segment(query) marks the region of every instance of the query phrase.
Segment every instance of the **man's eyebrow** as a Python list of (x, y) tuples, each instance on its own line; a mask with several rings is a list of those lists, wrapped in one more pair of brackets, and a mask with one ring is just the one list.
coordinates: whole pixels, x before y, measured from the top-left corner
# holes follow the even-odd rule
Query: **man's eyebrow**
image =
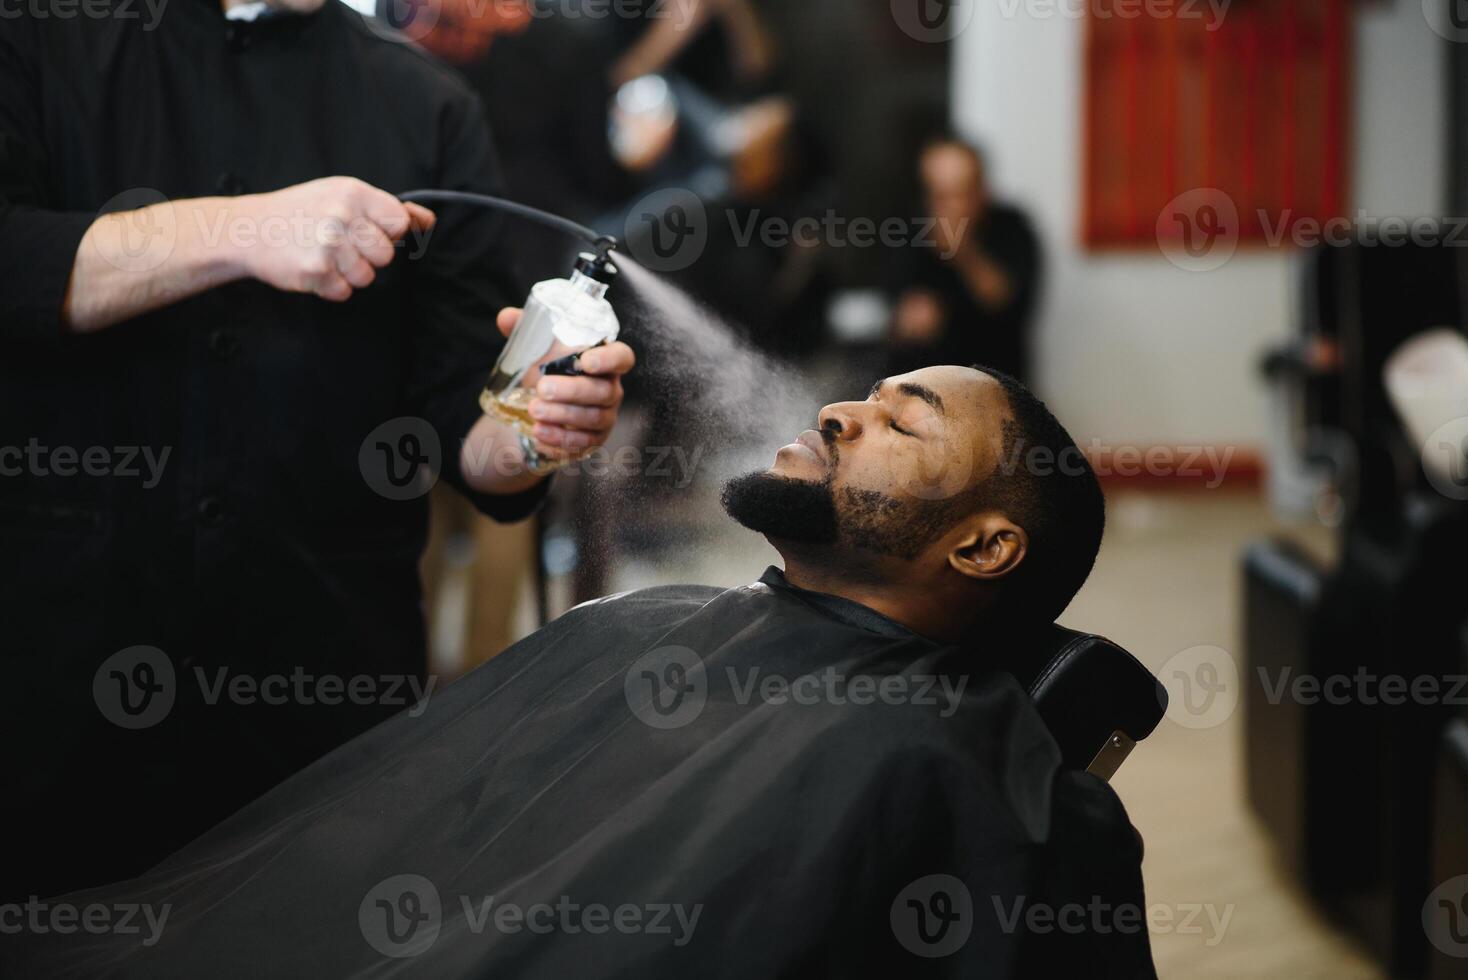
[(923, 385), (912, 383), (903, 383), (898, 386), (899, 392), (907, 396), (919, 398), (934, 408), (940, 415), (945, 413), (943, 401), (937, 393)]

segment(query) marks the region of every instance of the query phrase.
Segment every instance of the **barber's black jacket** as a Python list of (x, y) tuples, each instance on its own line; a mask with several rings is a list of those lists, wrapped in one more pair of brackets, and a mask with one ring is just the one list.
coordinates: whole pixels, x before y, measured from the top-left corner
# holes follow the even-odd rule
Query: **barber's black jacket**
[[(155, 25), (148, 6), (115, 0), (106, 19), (64, 7), (0, 21), (0, 546), (3, 643), (0, 713), (9, 754), (4, 797), (27, 834), (6, 839), (2, 892), (42, 894), (137, 872), (301, 765), (407, 703), (409, 684), (424, 673), (424, 635), (416, 564), (425, 538), (427, 498), (395, 500), (379, 492), (390, 453), (432, 457), (434, 435), (445, 479), (460, 485), (460, 442), (480, 413), (476, 398), (501, 343), (492, 318), (507, 296), (500, 226), (486, 215), (445, 208), (421, 258), (400, 254), (373, 285), (342, 306), (241, 281), (90, 336), (64, 336), (58, 315), (80, 239), (98, 213), (168, 200), (269, 191), (327, 175), (352, 175), (391, 192), (429, 186), (494, 192), (498, 181), (480, 103), (457, 78), (412, 46), (332, 0), (318, 13), (239, 25), (225, 20), (216, 0), (173, 0)], [(526, 516), (541, 494), (474, 500), (501, 520)], [(130, 654), (102, 669), (110, 656), (139, 644), (162, 652)], [(160, 721), (140, 712), (172, 698)]]

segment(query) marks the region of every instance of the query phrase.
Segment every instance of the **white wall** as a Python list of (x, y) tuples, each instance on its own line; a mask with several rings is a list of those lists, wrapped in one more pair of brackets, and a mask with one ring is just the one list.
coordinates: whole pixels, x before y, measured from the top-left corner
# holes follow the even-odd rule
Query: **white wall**
[[(966, 0), (974, 6), (972, 20), (955, 41), (955, 118), (960, 129), (986, 146), (996, 190), (1028, 209), (1046, 246), (1047, 280), (1036, 334), (1037, 386), (1081, 443), (1095, 437), (1113, 444), (1235, 444), (1262, 447), (1266, 441), (1266, 398), (1255, 369), (1260, 352), (1289, 333), (1296, 313), (1296, 256), (1290, 250), (1240, 251), (1219, 270), (1200, 274), (1175, 268), (1157, 252), (1094, 256), (1079, 249), (1083, 21), (1057, 12), (1078, 5), (1037, 0)], [(1376, 216), (1436, 214), (1443, 196), (1444, 42), (1429, 29), (1417, 0), (1391, 4), (1358, 6), (1354, 88), (1354, 206)]]

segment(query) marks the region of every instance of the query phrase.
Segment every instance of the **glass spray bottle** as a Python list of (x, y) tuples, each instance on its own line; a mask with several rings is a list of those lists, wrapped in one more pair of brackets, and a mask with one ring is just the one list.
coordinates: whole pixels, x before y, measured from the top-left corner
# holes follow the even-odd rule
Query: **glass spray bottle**
[(551, 279), (535, 284), (521, 316), (496, 363), (479, 403), (485, 412), (514, 426), (529, 465), (538, 472), (550, 471), (560, 463), (542, 458), (536, 451), (531, 431), (535, 421), (529, 416), (529, 407), (544, 367), (595, 345), (615, 341), (621, 326), (605, 294), (617, 271), (604, 254), (580, 253), (569, 279)]

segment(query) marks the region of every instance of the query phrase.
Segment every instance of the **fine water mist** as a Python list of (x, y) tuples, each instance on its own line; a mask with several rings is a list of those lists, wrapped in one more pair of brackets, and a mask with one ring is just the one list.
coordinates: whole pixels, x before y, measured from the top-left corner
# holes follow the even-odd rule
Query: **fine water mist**
[(793, 440), (800, 431), (815, 427), (822, 400), (814, 383), (803, 372), (757, 349), (737, 329), (677, 287), (619, 253), (615, 260), (625, 289), (632, 295), (632, 316), (627, 335), (637, 349), (642, 388), (675, 425), (682, 441), (703, 448), (701, 474), (721, 481), (736, 474), (771, 465), (777, 448)]

